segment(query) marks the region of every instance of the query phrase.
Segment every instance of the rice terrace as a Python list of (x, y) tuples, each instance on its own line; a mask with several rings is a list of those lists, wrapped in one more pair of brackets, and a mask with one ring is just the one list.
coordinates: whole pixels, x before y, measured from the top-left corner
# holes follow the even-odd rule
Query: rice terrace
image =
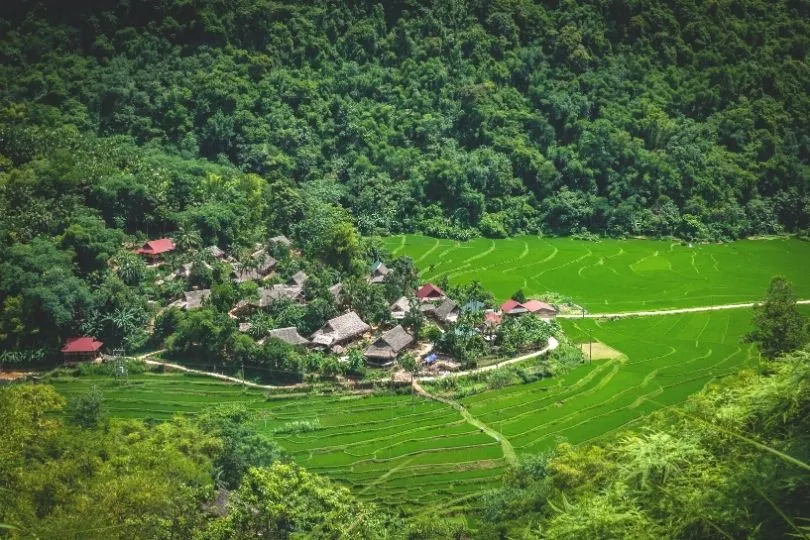
[(478, 239), (467, 241), (442, 240), (418, 235), (400, 235), (384, 239), (385, 245), (393, 254), (411, 256), (420, 270), (422, 279), (428, 281), (447, 277), (451, 283), (477, 280), (499, 299), (507, 298), (522, 287), (528, 296), (552, 291), (572, 297), (577, 304), (597, 313), (704, 306), (758, 301), (772, 275), (782, 275), (794, 282), (799, 298), (810, 298), (810, 282), (806, 278), (810, 264), (810, 243), (796, 239), (746, 240), (726, 244), (692, 245), (667, 241), (602, 239), (598, 242), (587, 242), (569, 238), (517, 237), (506, 239)]

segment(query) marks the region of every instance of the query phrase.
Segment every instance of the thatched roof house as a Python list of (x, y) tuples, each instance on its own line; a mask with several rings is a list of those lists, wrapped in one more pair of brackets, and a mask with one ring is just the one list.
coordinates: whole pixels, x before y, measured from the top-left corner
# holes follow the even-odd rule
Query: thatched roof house
[(217, 259), (223, 259), (226, 255), (225, 251), (220, 248), (216, 245), (212, 245), (205, 248), (205, 251), (212, 256)]
[(302, 345), (309, 344), (309, 340), (300, 335), (296, 327), (287, 327), (283, 328), (275, 329), (268, 332), (267, 338), (275, 338), (285, 342), (291, 345)]
[(371, 272), (368, 278), (368, 283), (381, 283), (385, 282), (390, 271), (384, 263), (377, 261), (372, 266)]
[(391, 306), (391, 314), (394, 319), (401, 319), (405, 318), (410, 311), (410, 302), (407, 296), (402, 296), (394, 302)]
[(174, 307), (185, 310), (197, 309), (201, 308), (205, 300), (211, 296), (211, 289), (202, 289), (198, 290), (186, 291), (183, 293), (184, 297), (170, 304), (169, 307)]
[(312, 344), (330, 347), (346, 342), (361, 335), (369, 330), (370, 326), (363, 321), (354, 311), (342, 315), (331, 319), (320, 329), (315, 332), (312, 336)]
[(259, 288), (257, 290), (258, 298), (246, 299), (239, 302), (230, 313), (237, 315), (242, 315), (253, 310), (267, 308), (275, 301), (281, 299), (297, 300), (300, 296), (302, 292), (300, 287), (281, 284), (276, 284), (271, 287)]
[(288, 284), (300, 287), (303, 287), (308, 279), (308, 277), (306, 273), (302, 271), (298, 271), (288, 280)]
[(286, 236), (282, 235), (277, 235), (279, 236), (272, 237), (270, 240), (271, 243), (275, 243), (284, 245), (288, 247), (289, 247), (293, 244), (292, 243)]
[(445, 299), (444, 302), (434, 309), (432, 313), (435, 318), (441, 322), (455, 322), (458, 318), (460, 310), (458, 305), (452, 299)]
[(414, 339), (400, 324), (392, 329), (385, 332), (370, 345), (366, 349), (364, 353), (367, 359), (371, 361), (383, 363), (395, 360), (401, 351), (413, 343)]
[(260, 262), (257, 267), (247, 268), (239, 262), (232, 264), (232, 274), (234, 281), (239, 282), (262, 279), (270, 273), (277, 263), (275, 259), (264, 251), (260, 251), (258, 254), (254, 254), (254, 258), (260, 258)]

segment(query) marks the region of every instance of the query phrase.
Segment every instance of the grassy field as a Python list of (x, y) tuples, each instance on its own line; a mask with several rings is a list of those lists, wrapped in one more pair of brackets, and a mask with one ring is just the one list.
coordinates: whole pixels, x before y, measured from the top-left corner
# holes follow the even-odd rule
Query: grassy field
[(650, 309), (679, 308), (761, 300), (771, 277), (780, 274), (792, 280), (800, 297), (810, 299), (810, 280), (805, 279), (806, 269), (810, 263), (810, 243), (794, 239), (749, 240), (719, 245), (701, 245), (690, 247), (669, 242), (646, 240), (607, 240), (591, 242), (562, 238), (519, 237), (500, 240), (479, 239), (463, 242), (412, 235), (386, 237), (383, 242), (393, 254), (412, 256), (425, 281), (436, 280), (445, 275), (453, 283), (478, 280), (499, 299), (506, 299), (521, 287), (529, 295), (552, 291), (571, 296), (575, 302), (594, 312), (617, 312)]
[[(295, 396), (266, 398), (263, 392), (188, 375), (147, 373), (120, 384), (103, 376), (61, 377), (50, 381), (68, 398), (88, 391), (93, 384), (105, 394), (107, 407), (113, 416), (164, 419), (178, 413), (193, 414), (210, 405), (232, 402), (244, 403), (256, 412), (257, 428), (269, 433), (294, 421), (317, 421), (319, 428), (306, 433), (272, 435), (301, 464), (351, 487), (364, 498), (412, 511), (447, 503), (498, 485), (505, 465), (500, 444), (463, 420), (459, 413), (448, 406), (408, 395), (339, 397)], [(652, 411), (679, 402), (703, 387), (709, 380), (755, 364), (758, 355), (753, 347), (739, 340), (750, 324), (750, 309), (612, 320), (584, 319), (562, 321), (567, 332), (577, 341), (596, 339), (624, 354), (621, 358), (593, 361), (561, 377), (485, 392), (462, 400), (471, 414), (508, 438), (519, 454), (534, 453), (551, 448), (560, 439), (579, 444), (608, 434)]]

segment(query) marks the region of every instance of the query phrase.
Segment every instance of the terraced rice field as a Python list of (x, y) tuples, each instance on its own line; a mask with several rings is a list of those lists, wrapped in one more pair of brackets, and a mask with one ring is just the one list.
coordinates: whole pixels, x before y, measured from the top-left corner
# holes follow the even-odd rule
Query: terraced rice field
[[(132, 377), (123, 385), (101, 376), (56, 378), (51, 382), (68, 397), (86, 393), (94, 384), (105, 394), (107, 407), (113, 416), (164, 419), (178, 413), (195, 414), (204, 408), (218, 403), (242, 402), (255, 411), (257, 428), (268, 433), (297, 420), (318, 421), (318, 430), (273, 436), (301, 465), (349, 486), (362, 497), (411, 512), (459, 500), (497, 485), (505, 465), (500, 443), (466, 421), (450, 406), (409, 395), (329, 397), (293, 396), (265, 398), (265, 393), (195, 376), (149, 373)], [(656, 409), (683, 401), (712, 379), (756, 363), (757, 354), (753, 346), (741, 343), (740, 338), (750, 325), (751, 309), (733, 310), (612, 320), (580, 319), (562, 321), (567, 332), (577, 340), (596, 339), (624, 354), (620, 359), (600, 360), (580, 367), (562, 377), (485, 392), (461, 401), (474, 417), (508, 438), (518, 454), (542, 452), (563, 439), (579, 444), (620, 429)]]
[(392, 254), (412, 256), (424, 282), (446, 276), (452, 284), (478, 280), (499, 299), (506, 299), (521, 287), (529, 295), (552, 291), (571, 296), (575, 302), (596, 313), (690, 307), (756, 301), (762, 298), (772, 275), (783, 275), (793, 281), (800, 298), (810, 298), (810, 281), (805, 278), (810, 260), (810, 242), (793, 239), (749, 240), (719, 245), (698, 245), (691, 247), (669, 242), (646, 240), (608, 240), (589, 242), (565, 238), (518, 237), (500, 240), (478, 239), (466, 242), (442, 240), (416, 235), (401, 235), (382, 239)]
[(317, 421), (320, 429), (308, 433), (272, 435), (299, 463), (311, 471), (324, 474), (350, 487), (362, 497), (381, 503), (415, 511), (438, 500), (449, 501), (497, 485), (503, 472), (504, 462), (499, 443), (467, 423), (454, 409), (439, 403), (408, 395), (331, 397), (302, 396), (266, 399), (262, 392), (195, 376), (149, 373), (131, 377), (129, 383), (119, 384), (107, 377), (98, 376), (57, 378), (50, 381), (64, 396), (73, 397), (86, 393), (93, 385), (105, 394), (105, 406), (114, 417), (168, 419), (174, 414), (194, 414), (206, 407), (221, 403), (241, 402), (255, 410), (258, 429), (272, 434), (275, 429), (299, 420)]
[(550, 449), (561, 439), (577, 444), (597, 438), (616, 430), (652, 411), (684, 401), (689, 395), (698, 391), (711, 379), (733, 373), (743, 367), (755, 365), (758, 355), (754, 346), (741, 342), (741, 337), (749, 328), (752, 311), (743, 309), (718, 312), (708, 312), (612, 320), (587, 319), (562, 321), (566, 331), (577, 340), (586, 341), (592, 337), (623, 353), (623, 358), (594, 361), (560, 378), (488, 392), (467, 398), (461, 401), (472, 414), (509, 438), (518, 453), (535, 453)]

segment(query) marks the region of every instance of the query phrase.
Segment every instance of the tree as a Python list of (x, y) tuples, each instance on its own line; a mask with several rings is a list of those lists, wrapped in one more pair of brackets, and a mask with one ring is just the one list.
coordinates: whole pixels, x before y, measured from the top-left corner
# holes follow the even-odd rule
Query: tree
[(106, 413), (103, 402), (103, 396), (95, 385), (89, 392), (76, 398), (72, 404), (71, 422), (79, 426), (85, 428), (96, 428), (104, 421)]
[(527, 299), (524, 292), (522, 288), (520, 289), (519, 289), (513, 294), (511, 298), (516, 301), (521, 303), (526, 302)]
[(415, 341), (419, 341), (425, 322), (425, 315), (421, 308), (421, 302), (414, 297), (409, 299), (409, 309), (402, 321), (403, 326), (411, 331)]
[(758, 344), (761, 352), (767, 359), (773, 359), (780, 355), (794, 350), (800, 347), (810, 339), (807, 322), (798, 311), (795, 294), (791, 283), (784, 278), (777, 276), (772, 279), (769, 286), (765, 302), (754, 307), (754, 315), (753, 319), (754, 329), (745, 336), (746, 341)]
[(334, 485), (326, 479), (309, 473), (297, 466), (290, 464), (275, 463), (267, 468), (252, 468), (244, 477), (240, 488), (232, 494), (228, 515), (213, 521), (200, 538), (204, 540), (257, 537), (277, 539), (281, 540), (303, 536), (314, 538), (377, 538), (386, 535), (384, 519), (373, 505), (358, 501), (346, 488)]

